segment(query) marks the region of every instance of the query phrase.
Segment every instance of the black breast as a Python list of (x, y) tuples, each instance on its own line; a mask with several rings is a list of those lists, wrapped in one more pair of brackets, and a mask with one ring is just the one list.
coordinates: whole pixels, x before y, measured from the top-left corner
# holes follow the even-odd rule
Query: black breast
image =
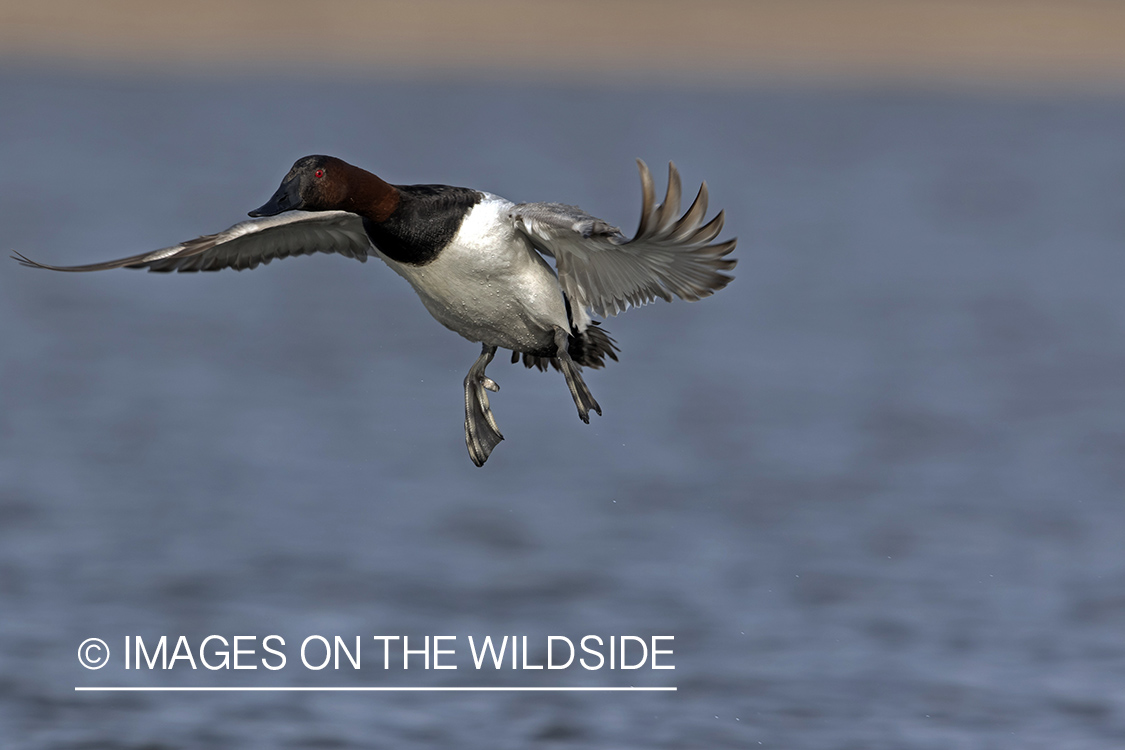
[(470, 209), (482, 200), (482, 193), (472, 189), (439, 185), (407, 185), (397, 186), (401, 196), (400, 203), (392, 215), (384, 222), (378, 223), (365, 218), (364, 227), (371, 241), (380, 252), (395, 261), (415, 265), (423, 265), (435, 259), (454, 237)]

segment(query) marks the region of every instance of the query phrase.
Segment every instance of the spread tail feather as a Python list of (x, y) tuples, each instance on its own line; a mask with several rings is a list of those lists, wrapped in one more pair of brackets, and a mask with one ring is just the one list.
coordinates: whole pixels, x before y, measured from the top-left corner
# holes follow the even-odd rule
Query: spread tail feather
[[(596, 320), (592, 322), (582, 333), (572, 328), (568, 342), (567, 351), (574, 363), (586, 367), (597, 369), (605, 366), (605, 357), (618, 361), (617, 353), (619, 350), (611, 336)], [(550, 366), (559, 371), (558, 358), (539, 356), (527, 353), (513, 352), (512, 363), (518, 363), (521, 358), (525, 367), (546, 371)]]

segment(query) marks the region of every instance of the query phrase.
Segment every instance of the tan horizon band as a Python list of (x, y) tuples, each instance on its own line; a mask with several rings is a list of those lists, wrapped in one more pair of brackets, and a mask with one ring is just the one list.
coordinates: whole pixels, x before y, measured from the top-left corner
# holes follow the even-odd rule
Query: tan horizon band
[(565, 2), (499, 0), (323, 0), (314, 4), (293, 0), (154, 3), (143, 0), (41, 0), (34, 2), (0, 0), (0, 59), (23, 60), (202, 68), (329, 67), (403, 75), (476, 75), (584, 77), (602, 74), (697, 80), (778, 78), (851, 81), (897, 81), (1125, 87), (1125, 3), (1097, 0), (697, 0), (576, 0)]

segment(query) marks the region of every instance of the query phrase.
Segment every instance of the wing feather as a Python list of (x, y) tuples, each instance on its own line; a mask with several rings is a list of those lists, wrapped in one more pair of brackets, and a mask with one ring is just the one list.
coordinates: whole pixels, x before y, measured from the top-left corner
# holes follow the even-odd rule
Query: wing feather
[(252, 269), (278, 258), (318, 253), (335, 253), (365, 262), (371, 247), (360, 217), (350, 212), (340, 211), (314, 212), (290, 211), (271, 217), (264, 217), (238, 223), (223, 232), (202, 236), (167, 248), (102, 263), (73, 266), (55, 266), (39, 263), (17, 253), (13, 257), (25, 266), (65, 272), (86, 272), (122, 268), (146, 268), (153, 272), (184, 272), (215, 271), (227, 268), (239, 270)]
[[(690, 208), (680, 217), (682, 191), (680, 176), (674, 164), (669, 164), (668, 186), (663, 204), (655, 205), (653, 177), (644, 162), (638, 159), (642, 193), (642, 211), (636, 235), (628, 240), (620, 230), (574, 206), (552, 203), (527, 203), (514, 206), (509, 215), (517, 229), (525, 235), (539, 251), (555, 258), (561, 286), (575, 308), (589, 309), (603, 316), (615, 315), (631, 307), (644, 305), (659, 298), (670, 302), (675, 297), (694, 302), (728, 285), (733, 278), (724, 272), (733, 269), (738, 261), (725, 257), (736, 247), (736, 239), (712, 244), (725, 224), (722, 210), (709, 222), (701, 226), (708, 207), (708, 189), (704, 182)], [(588, 319), (584, 313), (574, 319), (581, 330)]]

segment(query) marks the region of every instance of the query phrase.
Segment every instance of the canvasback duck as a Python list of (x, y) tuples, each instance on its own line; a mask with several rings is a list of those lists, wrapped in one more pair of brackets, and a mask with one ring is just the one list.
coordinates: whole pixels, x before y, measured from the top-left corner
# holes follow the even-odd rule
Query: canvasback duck
[[(589, 423), (589, 411), (602, 412), (582, 378), (581, 367), (602, 368), (607, 357), (617, 361), (615, 342), (589, 313), (605, 317), (660, 299), (699, 300), (728, 285), (736, 260), (727, 258), (737, 241), (713, 242), (723, 228), (723, 211), (704, 224), (708, 196), (705, 182), (688, 211), (680, 217), (681, 181), (671, 162), (664, 203), (655, 206), (653, 178), (645, 163), (638, 159), (642, 192), (641, 219), (634, 238), (576, 207), (557, 203), (516, 203), (480, 190), (442, 185), (391, 185), (373, 174), (332, 156), (314, 155), (297, 160), (269, 201), (229, 229), (148, 253), (97, 264), (59, 267), (39, 263), (17, 253), (13, 258), (27, 266), (57, 271), (85, 272), (127, 267), (163, 273), (251, 269), (279, 257), (332, 252), (364, 262), (375, 255), (409, 282), (435, 320), (483, 348), (464, 380), (466, 442), (472, 462), (481, 467), (502, 439), (485, 391), (498, 392), (498, 385), (484, 373), (499, 347), (513, 351), (512, 362), (546, 371), (548, 366), (561, 370), (583, 423)], [(557, 272), (544, 260), (552, 256)]]

